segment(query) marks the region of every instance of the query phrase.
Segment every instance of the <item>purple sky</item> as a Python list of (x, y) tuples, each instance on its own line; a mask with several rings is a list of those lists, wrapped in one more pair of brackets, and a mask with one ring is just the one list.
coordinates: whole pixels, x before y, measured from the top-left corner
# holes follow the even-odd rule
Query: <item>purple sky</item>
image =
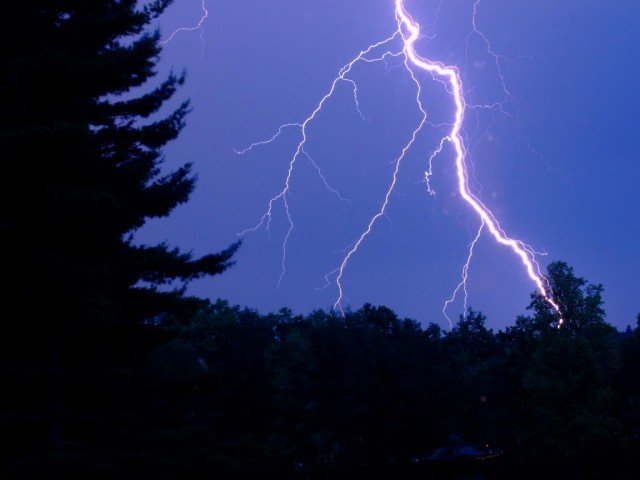
[[(469, 112), (465, 124), (475, 192), (492, 210), (507, 232), (549, 255), (539, 258), (542, 265), (556, 259), (568, 262), (580, 276), (604, 285), (607, 319), (620, 328), (632, 323), (640, 307), (640, 201), (638, 196), (640, 103), (637, 86), (640, 75), (640, 3), (633, 1), (482, 0), (478, 9), (478, 25), (501, 56), (505, 83), (511, 95), (502, 112)], [(210, 15), (201, 32), (183, 32), (165, 47), (159, 72), (188, 69), (188, 81), (178, 96), (191, 98), (194, 109), (180, 138), (166, 149), (168, 167), (191, 160), (200, 179), (191, 200), (167, 219), (146, 224), (137, 237), (144, 242), (168, 241), (200, 254), (220, 250), (235, 240), (238, 233), (258, 223), (271, 197), (280, 191), (299, 136), (296, 130), (287, 131), (274, 143), (238, 157), (233, 150), (272, 136), (280, 124), (304, 120), (327, 91), (338, 70), (363, 48), (389, 36), (395, 28), (392, 0), (207, 0)], [(324, 275), (338, 266), (347, 247), (355, 241), (381, 203), (392, 175), (392, 163), (419, 120), (414, 86), (397, 61), (357, 66), (350, 77), (357, 82), (363, 121), (356, 112), (350, 87), (344, 83), (309, 129), (308, 149), (329, 183), (351, 202), (344, 202), (327, 190), (310, 162), (302, 157), (294, 172), (289, 200), (295, 225), (288, 247), (287, 272), (278, 288), (282, 242), (287, 227), (281, 202), (276, 204), (270, 232), (262, 228), (246, 237), (235, 266), (222, 276), (193, 283), (190, 292), (215, 299), (219, 297), (266, 312), (286, 306), (300, 313), (330, 306), (338, 295), (334, 284), (322, 290)], [(388, 305), (400, 315), (448, 326), (440, 309), (459, 281), (468, 246), (480, 222), (456, 193), (452, 152), (445, 150), (434, 164), (435, 197), (428, 196), (423, 179), (428, 157), (443, 129), (425, 129), (403, 166), (386, 218), (381, 220), (347, 269), (344, 281), (348, 303), (357, 309), (365, 302)], [(473, 1), (449, 2), (406, 0), (407, 7), (432, 37), (420, 40), (419, 49), (424, 56), (460, 66), (470, 103), (491, 103), (504, 99), (498, 73), (479, 35), (470, 35)], [(487, 314), (490, 327), (503, 328), (524, 312), (534, 286), (513, 254), (484, 234), (477, 246), (468, 281), (469, 304)], [(201, 0), (177, 0), (159, 24), (165, 34), (198, 21)], [(451, 119), (450, 99), (441, 85), (425, 77), (423, 99), (434, 124)], [(458, 301), (450, 309), (453, 318), (462, 310)]]

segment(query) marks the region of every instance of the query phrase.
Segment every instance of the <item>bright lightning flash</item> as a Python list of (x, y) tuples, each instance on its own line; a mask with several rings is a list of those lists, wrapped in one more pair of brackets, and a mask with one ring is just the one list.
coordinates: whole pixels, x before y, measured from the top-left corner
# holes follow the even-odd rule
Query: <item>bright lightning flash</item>
[[(427, 120), (427, 114), (422, 103), (422, 87), (415, 74), (420, 71), (428, 73), (437, 81), (443, 84), (455, 108), (451, 122), (447, 124), (451, 129), (440, 141), (436, 150), (429, 155), (425, 177), (428, 193), (433, 194), (429, 181), (432, 172), (431, 163), (440, 154), (447, 143), (453, 147), (458, 192), (467, 205), (474, 211), (480, 221), (480, 226), (468, 252), (467, 260), (462, 271), (462, 278), (450, 299), (445, 302), (442, 313), (450, 321), (445, 311), (460, 289), (464, 290), (465, 308), (467, 299), (466, 282), (474, 247), (485, 229), (496, 242), (510, 249), (523, 266), (526, 273), (536, 286), (537, 290), (558, 315), (558, 327), (563, 323), (560, 307), (554, 300), (547, 288), (547, 283), (535, 258), (535, 252), (523, 242), (508, 236), (490, 210), (471, 190), (469, 185), (466, 148), (462, 133), (465, 112), (476, 105), (469, 106), (465, 99), (462, 81), (458, 68), (422, 57), (416, 50), (415, 42), (421, 37), (420, 26), (407, 11), (403, 0), (394, 0), (397, 29), (391, 36), (366, 48), (342, 68), (333, 81), (329, 90), (308, 117), (301, 122), (282, 125), (271, 138), (252, 144), (236, 153), (245, 154), (257, 147), (275, 141), (286, 128), (297, 128), (300, 132), (300, 140), (290, 161), (283, 189), (270, 199), (267, 210), (257, 225), (241, 233), (243, 235), (264, 226), (269, 229), (275, 202), (282, 201), (288, 222), (288, 229), (283, 241), (280, 283), (285, 273), (287, 245), (294, 227), (288, 199), (293, 172), (300, 157), (304, 156), (312, 161), (326, 186), (335, 194), (340, 194), (329, 187), (317, 164), (306, 154), (307, 128), (334, 93), (341, 82), (351, 85), (356, 106), (360, 113), (357, 84), (348, 76), (355, 64), (361, 62), (371, 63), (385, 60), (389, 57), (402, 58), (405, 68), (416, 86), (416, 104), (422, 118), (395, 160), (392, 179), (380, 207), (362, 233), (347, 251), (339, 267), (327, 275), (336, 275), (335, 283), (339, 293), (333, 307), (343, 313), (344, 289), (343, 280), (345, 271), (350, 261), (365, 240), (369, 236), (378, 220), (385, 214), (396, 185), (399, 171), (403, 160), (426, 125), (431, 125)], [(477, 8), (480, 0), (474, 2), (473, 23), (474, 32), (480, 35), (497, 63), (500, 79), (505, 86), (497, 55), (492, 51), (487, 38), (476, 27)], [(395, 51), (389, 46), (397, 40), (401, 40), (401, 46)], [(493, 106), (480, 106), (488, 109)]]

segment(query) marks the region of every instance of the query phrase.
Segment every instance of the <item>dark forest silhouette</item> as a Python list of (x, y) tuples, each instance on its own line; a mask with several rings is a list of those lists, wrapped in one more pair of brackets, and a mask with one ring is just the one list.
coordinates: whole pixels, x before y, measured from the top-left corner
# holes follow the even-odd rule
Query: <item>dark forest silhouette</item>
[(0, 340), (0, 478), (150, 478), (299, 478), (372, 476), (437, 478), (441, 475), (466, 475), (410, 463), (411, 458), (426, 456), (451, 438), (500, 447), (505, 455), (483, 468), (489, 479), (540, 476), (572, 478), (636, 478), (635, 460), (640, 453), (640, 326), (620, 333), (605, 321), (601, 287), (581, 279), (562, 261), (548, 266), (549, 285), (563, 312), (566, 324), (558, 330), (554, 313), (538, 294), (532, 294), (529, 313), (501, 332), (487, 329), (482, 313), (470, 309), (451, 331), (401, 318), (388, 308), (367, 305), (342, 317), (321, 310), (301, 317), (286, 309), (268, 316), (219, 301), (215, 303), (185, 295), (189, 280), (224, 272), (239, 245), (198, 258), (166, 245), (138, 245), (132, 237), (147, 220), (165, 216), (188, 198), (195, 184), (188, 163), (172, 172), (162, 171), (162, 148), (181, 131), (190, 104), (184, 101), (163, 117), (185, 75), (172, 75), (151, 87), (160, 50), (158, 34), (145, 32), (172, 0), (156, 0), (139, 5), (135, 0), (26, 0), (5, 6), (5, 16), (21, 30), (3, 30), (3, 68), (0, 74), (0, 152), (4, 169), (0, 179), (0, 252), (3, 268), (3, 319)]
[(196, 314), (184, 322), (172, 314), (153, 318), (138, 334), (119, 341), (92, 337), (65, 346), (62, 376), (65, 434), (64, 451), (50, 456), (46, 443), (45, 398), (38, 398), (47, 366), (34, 364), (29, 357), (5, 367), (4, 386), (11, 385), (3, 399), (4, 474), (9, 478), (33, 478), (63, 471), (66, 478), (197, 478), (250, 476), (280, 478), (353, 477), (384, 473), (391, 478), (419, 476), (425, 472), (408, 460), (432, 452), (454, 434), (471, 443), (501, 446), (506, 454), (486, 469), (488, 478), (509, 478), (542, 475), (567, 478), (634, 478), (638, 452), (640, 327), (621, 333), (604, 321), (599, 286), (588, 285), (561, 262), (550, 267), (550, 279), (568, 307), (565, 327), (558, 329), (539, 295), (532, 295), (532, 315), (518, 318), (513, 326), (497, 333), (486, 327), (484, 315), (471, 309), (451, 331), (443, 332), (435, 323), (423, 328), (416, 321), (398, 318), (389, 308), (367, 305), (343, 318), (320, 310), (303, 318), (286, 309), (268, 316), (219, 301), (213, 304), (202, 303)]

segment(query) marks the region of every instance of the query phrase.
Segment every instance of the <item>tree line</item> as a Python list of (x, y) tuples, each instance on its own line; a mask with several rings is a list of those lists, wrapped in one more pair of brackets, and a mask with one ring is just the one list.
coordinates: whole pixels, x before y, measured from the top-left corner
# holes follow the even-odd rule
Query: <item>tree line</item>
[(423, 478), (424, 472), (410, 460), (428, 455), (455, 435), (474, 445), (493, 445), (505, 451), (502, 457), (486, 467), (488, 478), (503, 478), (549, 476), (553, 478), (634, 478), (640, 446), (640, 382), (637, 373), (640, 362), (640, 326), (620, 332), (605, 321), (600, 286), (587, 283), (560, 261), (549, 266), (549, 278), (557, 299), (562, 297), (566, 315), (562, 329), (539, 294), (532, 294), (530, 313), (502, 331), (492, 331), (482, 313), (471, 309), (449, 330), (398, 317), (389, 307), (368, 305), (342, 316), (319, 310), (302, 317), (286, 309), (266, 315), (219, 300), (214, 303), (202, 302), (187, 321), (168, 313), (148, 319), (135, 335), (119, 340), (93, 335), (65, 343), (61, 387), (64, 394), (64, 450), (53, 455), (46, 452), (47, 397), (37, 396), (47, 369), (44, 363), (16, 370), (18, 389), (8, 389), (3, 402), (13, 399), (14, 405), (2, 415), (6, 478), (33, 478), (56, 471), (68, 478), (230, 478), (358, 478), (383, 473), (391, 478)]

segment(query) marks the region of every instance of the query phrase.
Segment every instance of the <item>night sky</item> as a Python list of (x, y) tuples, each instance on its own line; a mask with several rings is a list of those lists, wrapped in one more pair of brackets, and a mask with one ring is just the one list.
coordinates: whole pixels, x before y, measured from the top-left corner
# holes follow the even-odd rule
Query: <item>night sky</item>
[[(508, 234), (547, 254), (538, 258), (542, 266), (556, 259), (568, 262), (579, 276), (603, 285), (607, 320), (620, 328), (633, 324), (640, 309), (640, 161), (640, 94), (640, 1), (483, 0), (478, 7), (477, 24), (499, 56), (508, 96), (502, 110), (469, 110), (465, 124), (474, 193), (492, 210)], [(233, 151), (272, 136), (283, 123), (304, 121), (327, 91), (338, 70), (362, 49), (389, 36), (396, 29), (392, 0), (207, 0), (210, 15), (200, 32), (183, 32), (164, 48), (158, 80), (170, 70), (187, 70), (189, 79), (175, 99), (191, 98), (194, 109), (181, 136), (166, 149), (166, 168), (191, 160), (199, 179), (191, 200), (166, 219), (149, 223), (136, 235), (140, 242), (166, 241), (201, 254), (221, 250), (237, 239), (238, 233), (259, 223), (271, 197), (282, 189), (289, 162), (299, 140), (299, 130), (289, 129), (275, 142), (238, 157)], [(380, 205), (392, 176), (393, 162), (419, 122), (415, 86), (397, 59), (382, 63), (357, 65), (350, 76), (358, 85), (363, 121), (355, 108), (351, 86), (343, 83), (308, 130), (307, 150), (330, 183), (348, 202), (327, 190), (312, 164), (301, 156), (293, 175), (289, 200), (295, 228), (289, 242), (286, 274), (278, 287), (282, 242), (287, 226), (282, 203), (276, 203), (271, 227), (247, 235), (234, 267), (222, 275), (191, 283), (190, 293), (225, 300), (267, 312), (286, 306), (301, 314), (333, 305), (337, 295), (335, 284), (325, 285), (324, 275), (338, 267), (346, 249), (356, 240)], [(404, 164), (389, 208), (348, 268), (344, 280), (347, 303), (356, 309), (366, 302), (387, 305), (400, 315), (449, 327), (440, 309), (457, 284), (479, 220), (457, 194), (450, 148), (434, 162), (435, 197), (428, 195), (423, 179), (428, 158), (445, 129), (425, 129)], [(498, 70), (481, 37), (472, 31), (473, 0), (442, 1), (407, 0), (405, 4), (427, 35), (417, 44), (422, 56), (460, 67), (469, 104), (489, 104), (505, 101)], [(490, 327), (503, 328), (524, 312), (534, 287), (514, 254), (485, 234), (479, 241), (468, 275), (469, 305), (486, 313)], [(451, 100), (442, 85), (422, 75), (423, 100), (434, 124), (451, 121)], [(158, 25), (166, 37), (177, 27), (194, 25), (200, 17), (200, 0), (177, 0)], [(448, 310), (454, 319), (463, 309), (459, 300)]]

